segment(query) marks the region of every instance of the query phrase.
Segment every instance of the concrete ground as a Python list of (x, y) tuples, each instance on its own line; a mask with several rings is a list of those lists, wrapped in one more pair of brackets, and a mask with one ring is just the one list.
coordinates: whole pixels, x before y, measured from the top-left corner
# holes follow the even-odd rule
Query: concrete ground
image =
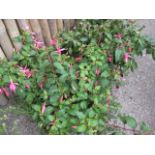
[[(123, 112), (131, 114), (137, 118), (138, 122), (144, 121), (149, 124), (149, 125), (155, 132), (155, 60), (154, 62), (150, 55), (145, 55), (141, 57), (136, 57), (136, 60), (138, 64), (138, 69), (133, 72), (134, 73), (131, 72), (128, 76), (123, 79), (125, 81), (126, 85), (121, 87), (121, 88), (114, 92), (114, 95), (121, 104), (122, 104), (123, 108)], [(144, 33), (149, 35), (154, 38), (155, 38), (155, 20), (139, 20), (138, 22), (141, 24), (146, 26), (144, 32)]]

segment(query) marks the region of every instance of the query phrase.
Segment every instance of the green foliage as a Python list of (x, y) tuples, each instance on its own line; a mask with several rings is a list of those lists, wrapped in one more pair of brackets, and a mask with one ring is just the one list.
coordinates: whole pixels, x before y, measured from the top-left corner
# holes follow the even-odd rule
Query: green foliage
[[(25, 103), (27, 105), (33, 110), (33, 117), (38, 123), (40, 127), (50, 134), (124, 134), (124, 132), (115, 128), (114, 126), (107, 126), (108, 122), (119, 121), (119, 117), (121, 122), (134, 130), (138, 128), (136, 120), (130, 116), (119, 116), (120, 104), (115, 102), (115, 101), (111, 95), (111, 90), (113, 86), (119, 86), (121, 83), (121, 75), (126, 74), (131, 70), (136, 69), (136, 63), (134, 59), (134, 55), (142, 55), (142, 51), (145, 49), (155, 57), (154, 43), (146, 37), (141, 35), (140, 30), (135, 24), (130, 22), (127, 20), (81, 20), (73, 30), (59, 34), (57, 47), (65, 48), (61, 55), (57, 53), (55, 46), (48, 47), (36, 48), (32, 39), (31, 35), (26, 32), (21, 36), (16, 39), (22, 41), (24, 44), (20, 52), (14, 54), (10, 62), (2, 61), (0, 63), (0, 88), (4, 87), (8, 88), (11, 79), (14, 83), (18, 83), (16, 93)], [(28, 75), (22, 72), (20, 66), (29, 70), (33, 74), (28, 77)], [(145, 124), (142, 123), (141, 130), (145, 132), (140, 132), (138, 134), (147, 132), (148, 130)], [(128, 54), (127, 61), (124, 57), (124, 54)]]

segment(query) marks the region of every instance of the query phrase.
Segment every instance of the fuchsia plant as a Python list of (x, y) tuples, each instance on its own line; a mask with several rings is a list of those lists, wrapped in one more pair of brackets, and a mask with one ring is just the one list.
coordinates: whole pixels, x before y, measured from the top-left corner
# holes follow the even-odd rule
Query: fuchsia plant
[(20, 52), (14, 54), (10, 62), (0, 61), (0, 95), (5, 94), (8, 98), (10, 95), (9, 90), (18, 96), (26, 106), (27, 105), (32, 111), (33, 118), (44, 131), (49, 134), (126, 134), (126, 131), (130, 131), (134, 134), (146, 134), (150, 133), (149, 127), (144, 123), (138, 125), (135, 118), (126, 114), (120, 114), (120, 104), (116, 101), (114, 99), (111, 92), (113, 87), (119, 88), (121, 81), (121, 77), (125, 75), (131, 70), (135, 69), (136, 63), (134, 59), (134, 55), (141, 55), (143, 49), (147, 48), (152, 54), (153, 58), (155, 58), (155, 53), (154, 44), (144, 36), (141, 35), (136, 31), (141, 32), (132, 23), (125, 20), (81, 20), (73, 31), (67, 31), (60, 34), (57, 39), (51, 39), (49, 47), (45, 47), (36, 37), (36, 33), (23, 32), (22, 39), (23, 46)]

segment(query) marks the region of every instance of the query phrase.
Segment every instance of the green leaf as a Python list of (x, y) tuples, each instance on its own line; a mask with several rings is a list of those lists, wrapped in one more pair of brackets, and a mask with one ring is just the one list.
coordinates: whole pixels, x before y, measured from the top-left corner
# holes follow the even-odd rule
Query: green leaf
[(86, 131), (86, 126), (85, 125), (81, 125), (77, 127), (77, 131), (82, 133)]
[(50, 103), (52, 103), (54, 105), (58, 105), (58, 101), (59, 97), (58, 95), (53, 95), (50, 99)]
[(82, 109), (86, 109), (87, 107), (87, 102), (86, 101), (82, 101), (80, 104), (80, 106)]
[(145, 122), (142, 122), (141, 126), (140, 127), (141, 130), (145, 132), (149, 132), (150, 130), (150, 129)]
[(41, 110), (41, 106), (39, 105), (34, 105), (32, 106), (35, 111), (40, 112)]
[(137, 123), (135, 119), (136, 118), (130, 117), (132, 116), (127, 116), (126, 119), (127, 123), (131, 128), (135, 129), (137, 127)]
[(105, 79), (101, 81), (101, 86), (104, 88), (109, 86), (109, 80)]
[(55, 120), (55, 117), (52, 115), (48, 115), (47, 118), (50, 122), (51, 121)]
[(97, 114), (95, 112), (92, 108), (89, 112), (89, 117), (92, 118)]
[(71, 82), (71, 86), (73, 90), (73, 91), (77, 91), (78, 89), (77, 83), (74, 81)]
[(112, 40), (112, 34), (108, 32), (105, 32), (106, 37), (110, 40)]
[(122, 50), (117, 49), (115, 52), (115, 61), (118, 62), (121, 60), (122, 60), (123, 52)]
[(98, 123), (100, 126), (104, 126), (105, 124), (106, 123), (102, 120), (104, 119), (99, 119)]
[(96, 127), (98, 123), (99, 122), (95, 119), (89, 119), (88, 121), (88, 125), (92, 127)]
[(105, 77), (106, 78), (110, 76), (108, 75), (110, 75), (108, 71), (104, 70), (106, 71), (102, 72), (101, 77)]
[(76, 114), (78, 117), (78, 118), (82, 120), (83, 119), (86, 117), (84, 113), (82, 112), (77, 111)]
[(55, 62), (54, 65), (57, 69), (58, 72), (62, 74), (65, 73), (64, 67), (62, 66), (63, 65), (57, 62)]

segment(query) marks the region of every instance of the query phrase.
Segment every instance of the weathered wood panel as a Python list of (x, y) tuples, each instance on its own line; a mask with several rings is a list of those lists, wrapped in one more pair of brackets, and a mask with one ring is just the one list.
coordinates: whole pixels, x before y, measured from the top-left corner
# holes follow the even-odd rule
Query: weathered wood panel
[(6, 19), (5, 18), (4, 23), (6, 27), (6, 29), (14, 46), (17, 51), (19, 51), (21, 49), (22, 45), (21, 43), (15, 41), (14, 38), (20, 35), (18, 28), (16, 24), (15, 20), (11, 19)]
[(52, 19), (48, 20), (51, 34), (52, 38), (56, 38), (57, 32), (57, 26), (56, 19)]
[(2, 59), (6, 58), (6, 55), (5, 57), (4, 52), (0, 46), (0, 59)]
[(17, 19), (17, 22), (20, 30), (25, 31), (31, 32), (31, 28), (28, 20), (24, 19)]
[(51, 36), (49, 27), (48, 22), (46, 19), (40, 19), (39, 21), (41, 28), (44, 41), (46, 45), (50, 45)]
[(0, 20), (0, 44), (8, 59), (10, 59), (14, 50), (13, 46), (12, 45), (11, 41), (7, 32), (4, 24), (2, 20)]
[(59, 32), (62, 31), (63, 31), (63, 20), (62, 19), (58, 19), (56, 20), (57, 24), (57, 28)]
[(42, 32), (39, 22), (37, 19), (31, 19), (29, 20), (30, 22), (30, 26), (31, 24), (32, 31), (36, 33), (36, 37), (41, 41), (45, 41), (43, 39)]

